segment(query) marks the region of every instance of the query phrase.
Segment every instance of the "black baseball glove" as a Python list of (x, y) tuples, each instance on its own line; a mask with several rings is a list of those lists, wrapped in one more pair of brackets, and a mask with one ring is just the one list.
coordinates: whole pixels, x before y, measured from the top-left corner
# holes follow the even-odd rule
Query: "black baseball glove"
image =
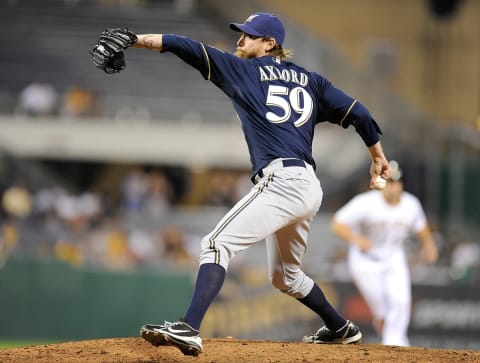
[(123, 50), (134, 44), (137, 40), (137, 36), (126, 28), (124, 29), (107, 29), (103, 31), (97, 43), (89, 53), (90, 53), (92, 60), (96, 67), (109, 74), (117, 73), (124, 69), (126, 65)]

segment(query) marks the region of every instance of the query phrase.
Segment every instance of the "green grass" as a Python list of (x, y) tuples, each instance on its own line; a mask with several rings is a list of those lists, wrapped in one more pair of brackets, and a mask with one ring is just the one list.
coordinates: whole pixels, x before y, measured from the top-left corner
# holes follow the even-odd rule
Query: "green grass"
[(10, 349), (15, 348), (31, 346), (37, 345), (41, 345), (55, 343), (57, 342), (50, 341), (24, 340), (0, 340), (0, 350)]

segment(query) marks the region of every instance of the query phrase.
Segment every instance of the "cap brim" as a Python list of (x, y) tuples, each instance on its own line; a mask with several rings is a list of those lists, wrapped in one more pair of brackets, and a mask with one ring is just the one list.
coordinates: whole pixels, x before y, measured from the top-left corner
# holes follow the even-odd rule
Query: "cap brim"
[(244, 24), (234, 23), (230, 23), (229, 25), (230, 29), (231, 29), (238, 32), (243, 32), (251, 35), (258, 36), (263, 36), (265, 35), (261, 34), (248, 26), (249, 25)]

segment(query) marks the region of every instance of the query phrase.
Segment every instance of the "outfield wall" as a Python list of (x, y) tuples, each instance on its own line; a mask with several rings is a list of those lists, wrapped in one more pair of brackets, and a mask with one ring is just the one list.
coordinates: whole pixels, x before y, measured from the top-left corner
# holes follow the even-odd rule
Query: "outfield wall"
[[(115, 272), (80, 269), (56, 262), (43, 262), (15, 259), (8, 262), (0, 271), (0, 339), (58, 341), (137, 336), (141, 325), (145, 323), (159, 323), (165, 320), (175, 320), (183, 315), (190, 300), (193, 286), (193, 271), (153, 271)], [(231, 336), (242, 339), (297, 341), (305, 334), (317, 330), (322, 323), (311, 311), (288, 296), (280, 293), (268, 284), (265, 270), (249, 268), (239, 273), (233, 269), (227, 278), (220, 294), (209, 310), (202, 325), (202, 336), (206, 338)], [(429, 286), (417, 284), (413, 286), (412, 320), (408, 334), (412, 345), (436, 348), (451, 348), (480, 350), (480, 291), (471, 285)], [(318, 281), (329, 300), (346, 317), (353, 320), (362, 328), (365, 343), (380, 343), (370, 324), (371, 316), (367, 306), (351, 282), (330, 282)]]
[(145, 272), (125, 273), (77, 269), (62, 263), (19, 260), (10, 260), (0, 271), (0, 338), (64, 340), (71, 339), (88, 339), (137, 336), (141, 325), (145, 323), (156, 323), (182, 316), (190, 298), (192, 287), (190, 274), (186, 272)]

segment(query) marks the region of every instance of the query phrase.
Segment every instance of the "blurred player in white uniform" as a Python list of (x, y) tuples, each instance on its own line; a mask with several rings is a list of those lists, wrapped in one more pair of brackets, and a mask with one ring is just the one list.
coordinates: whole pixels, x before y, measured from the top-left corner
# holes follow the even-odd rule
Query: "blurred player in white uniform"
[(335, 213), (332, 223), (332, 229), (336, 235), (349, 242), (350, 246), (349, 250), (348, 263), (353, 280), (367, 303), (373, 316), (373, 325), (380, 337), (383, 345), (409, 346), (407, 334), (411, 311), (411, 280), (404, 245), (405, 241), (413, 232), (421, 243), (421, 256), (427, 263), (434, 263), (439, 255), (422, 207), (417, 197), (403, 190), (402, 172), (396, 161), (390, 161), (390, 176), (384, 190), (372, 190), (356, 196)]

